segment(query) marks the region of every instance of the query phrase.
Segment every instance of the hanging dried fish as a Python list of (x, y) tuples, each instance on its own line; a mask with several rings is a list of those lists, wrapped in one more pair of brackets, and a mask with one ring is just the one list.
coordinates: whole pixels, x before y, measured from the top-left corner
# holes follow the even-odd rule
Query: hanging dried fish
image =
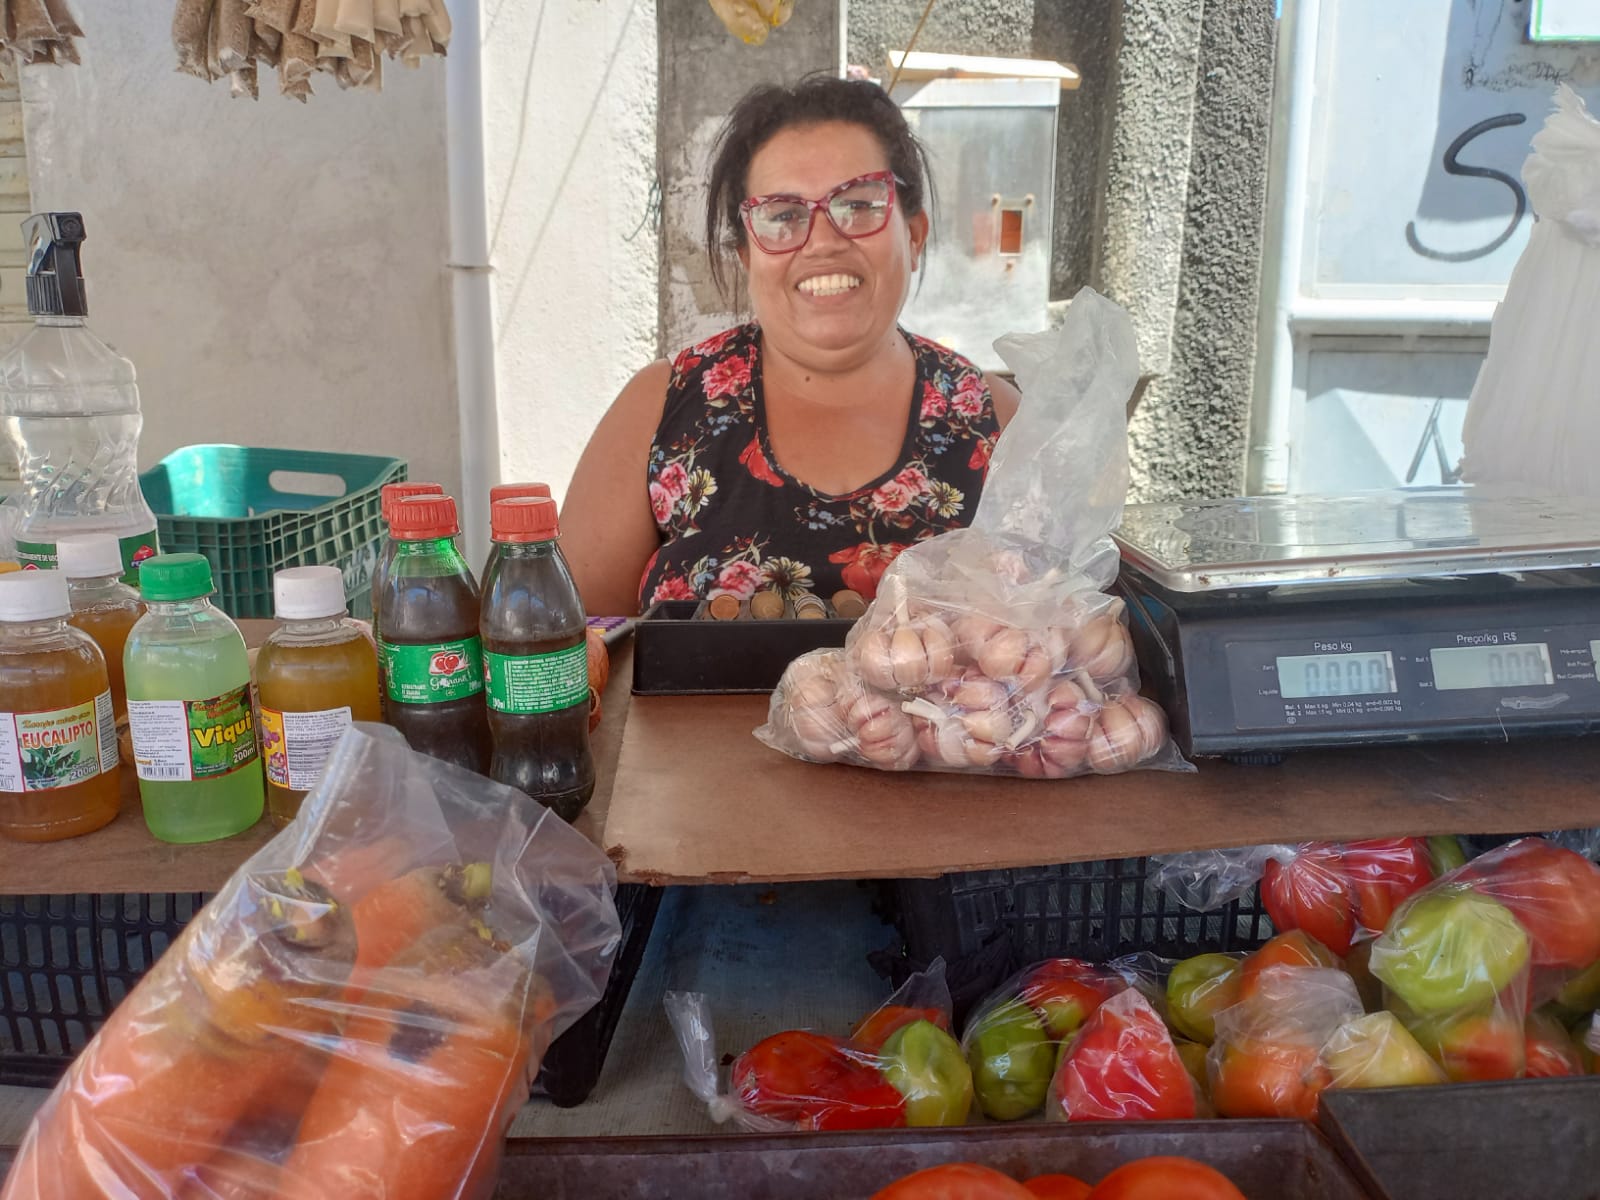
[[(218, 30), (218, 46), (217, 61), (221, 72), (231, 76), (253, 62), (251, 50), (252, 24), (246, 13), (245, 0), (217, 0), (215, 20)], [(233, 84), (233, 95), (241, 94), (239, 83)], [(254, 73), (252, 66), (252, 86)]]
[(206, 67), (206, 47), (211, 15), (215, 0), (178, 0), (172, 27), (172, 39), (178, 54), (178, 71), (209, 80), (210, 75)]
[(230, 72), (230, 96), (235, 99), (246, 96), (254, 100), (258, 98), (257, 66), (252, 61)]

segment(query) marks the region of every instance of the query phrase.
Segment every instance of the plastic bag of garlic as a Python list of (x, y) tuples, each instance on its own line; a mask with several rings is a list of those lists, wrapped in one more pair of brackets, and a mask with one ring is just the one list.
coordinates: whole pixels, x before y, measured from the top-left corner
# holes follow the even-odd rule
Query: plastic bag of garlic
[(1104, 593), (1116, 576), (1119, 555), (1109, 535), (1120, 519), (1129, 479), (1125, 410), (1138, 376), (1136, 336), (1126, 311), (1089, 289), (1082, 289), (1058, 331), (1002, 337), (996, 347), (1016, 376), (1025, 401), (997, 445), (973, 526), (928, 539), (901, 553), (885, 572), (872, 605), (851, 632), (844, 648), (812, 652), (792, 662), (775, 692), (759, 740), (796, 758), (900, 770), (916, 769), (1055, 779), (1138, 768), (1191, 769), (1171, 743), (1163, 710), (1139, 695), (1137, 668), (1122, 602)]

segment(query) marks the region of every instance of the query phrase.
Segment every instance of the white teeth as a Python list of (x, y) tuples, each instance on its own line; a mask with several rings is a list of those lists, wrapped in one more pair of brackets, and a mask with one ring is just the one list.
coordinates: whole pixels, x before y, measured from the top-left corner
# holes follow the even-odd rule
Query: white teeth
[(858, 277), (846, 274), (831, 274), (803, 279), (798, 285), (799, 290), (814, 296), (828, 296), (841, 294), (861, 285), (862, 280)]

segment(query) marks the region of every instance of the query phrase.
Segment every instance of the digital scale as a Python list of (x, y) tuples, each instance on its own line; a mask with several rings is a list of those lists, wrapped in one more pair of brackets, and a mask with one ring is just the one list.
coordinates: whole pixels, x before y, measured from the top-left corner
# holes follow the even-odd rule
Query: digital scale
[(1117, 589), (1127, 602), (1141, 673), (1169, 715), (1174, 739), (1185, 754), (1269, 759), (1289, 750), (1377, 743), (1475, 741), (1588, 734), (1600, 728), (1600, 505), (1446, 488), (1333, 496), (1277, 496), (1127, 506), (1117, 538), (1124, 559)]

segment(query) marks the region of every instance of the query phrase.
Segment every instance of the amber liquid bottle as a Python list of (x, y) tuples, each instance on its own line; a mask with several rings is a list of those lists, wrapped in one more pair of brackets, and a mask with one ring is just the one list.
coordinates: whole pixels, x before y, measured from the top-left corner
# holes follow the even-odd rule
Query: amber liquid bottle
[(570, 822), (580, 814), (595, 790), (595, 770), (590, 747), (586, 619), (580, 596), (556, 541), (559, 535), (556, 504), (548, 498), (503, 499), (492, 506), (493, 537), (498, 556), (485, 583), (481, 620), (487, 677), (489, 721), (494, 747), (490, 777), (517, 788)]
[(348, 618), (341, 570), (327, 565), (280, 570), (274, 578), (275, 612), (282, 623), (269, 637), (257, 657), (256, 676), (269, 816), (279, 828), (295, 818), (307, 794), (320, 782), (326, 763), (343, 734), (355, 721), (381, 721), (376, 647)]
[(100, 647), (106, 661), (119, 737), (128, 729), (126, 686), (123, 667), (123, 654), (128, 634), (146, 609), (137, 592), (121, 581), (123, 570), (120, 545), (112, 535), (99, 533), (66, 537), (57, 543), (58, 569), (66, 576), (73, 612), (68, 622), (91, 636)]
[(65, 577), (58, 571), (24, 571), (0, 576), (0, 730), (0, 834), (22, 841), (41, 842), (71, 837), (101, 828), (116, 818), (121, 803), (117, 742), (105, 656), (91, 637), (68, 624), (71, 607)]

